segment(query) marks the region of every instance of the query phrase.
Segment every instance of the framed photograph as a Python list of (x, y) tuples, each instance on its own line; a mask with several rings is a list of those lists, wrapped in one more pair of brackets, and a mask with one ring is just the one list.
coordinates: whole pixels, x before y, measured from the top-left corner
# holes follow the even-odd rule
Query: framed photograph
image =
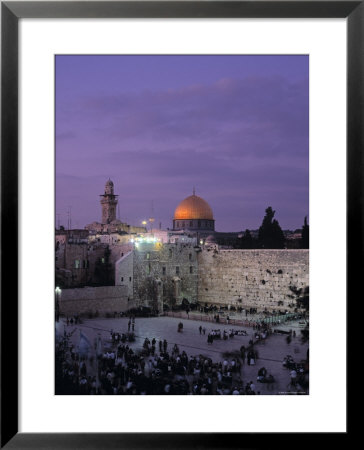
[(336, 433), (339, 439), (348, 437), (347, 385), (348, 303), (362, 269), (362, 187), (363, 5), (361, 1), (223, 2), (214, 1), (10, 2), (1, 2), (2, 107), (1, 346), (1, 446), (7, 448), (165, 448), (235, 448), (287, 442), (298, 432), (303, 441), (319, 434)]

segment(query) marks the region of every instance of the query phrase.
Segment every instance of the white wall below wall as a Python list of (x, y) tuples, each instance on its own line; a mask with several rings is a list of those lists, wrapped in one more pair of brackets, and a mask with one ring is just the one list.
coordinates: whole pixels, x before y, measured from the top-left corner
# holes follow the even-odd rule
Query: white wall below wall
[(106, 313), (123, 312), (130, 308), (127, 295), (127, 289), (123, 286), (104, 286), (100, 287), (88, 287), (72, 289), (63, 289), (60, 298), (60, 313), (64, 315), (70, 315), (77, 314), (86, 315), (90, 313), (94, 314), (97, 312), (102, 315)]

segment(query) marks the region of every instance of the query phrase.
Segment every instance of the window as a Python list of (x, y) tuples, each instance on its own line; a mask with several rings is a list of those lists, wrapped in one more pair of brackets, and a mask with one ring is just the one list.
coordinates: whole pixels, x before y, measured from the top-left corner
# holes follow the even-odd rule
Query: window
[(172, 249), (169, 249), (169, 257), (172, 257)]
[(103, 264), (105, 263), (105, 258), (101, 258), (102, 265)]
[(179, 266), (176, 266), (176, 275), (179, 275), (180, 271), (180, 270)]
[(198, 228), (202, 227), (201, 226), (201, 221), (198, 221)]
[(129, 282), (133, 281), (132, 280), (132, 277), (129, 277)]
[(190, 266), (190, 274), (194, 273), (193, 272), (193, 266)]
[(182, 228), (186, 227), (185, 226), (185, 222), (182, 222)]
[(193, 227), (193, 223), (194, 222), (190, 221), (190, 227)]
[(190, 262), (192, 259), (192, 254), (190, 252), (189, 257)]
[(166, 267), (162, 267), (162, 274), (165, 275), (166, 275)]
[(146, 259), (149, 260), (150, 258), (150, 253), (148, 252), (146, 256)]
[(124, 280), (122, 276), (121, 278), (121, 282), (125, 281)]
[(78, 269), (80, 268), (80, 260), (76, 259), (75, 262), (75, 268)]

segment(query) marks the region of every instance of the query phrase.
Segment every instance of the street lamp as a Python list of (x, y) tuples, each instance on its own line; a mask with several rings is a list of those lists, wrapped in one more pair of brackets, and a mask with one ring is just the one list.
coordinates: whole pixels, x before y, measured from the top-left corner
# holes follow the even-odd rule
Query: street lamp
[(59, 301), (61, 293), (61, 289), (57, 286), (55, 290), (55, 318), (56, 322), (59, 322), (60, 309), (59, 305)]

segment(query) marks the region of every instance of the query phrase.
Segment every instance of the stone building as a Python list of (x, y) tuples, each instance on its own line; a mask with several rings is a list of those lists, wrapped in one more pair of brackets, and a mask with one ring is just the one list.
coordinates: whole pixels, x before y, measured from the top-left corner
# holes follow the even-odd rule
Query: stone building
[(113, 182), (109, 179), (105, 185), (105, 190), (104, 194), (100, 195), (101, 199), (102, 213), (102, 224), (109, 224), (116, 220), (116, 207), (118, 202), (117, 197), (119, 196), (114, 194), (114, 186)]
[(56, 230), (55, 243), (55, 264), (57, 285), (70, 288), (90, 285), (114, 284), (115, 280), (115, 262), (122, 257), (133, 248), (129, 235), (111, 234), (99, 234), (90, 235), (87, 230)]
[(157, 242), (135, 244), (134, 249), (122, 257), (115, 265), (115, 280), (117, 285), (126, 286), (129, 298), (139, 305), (150, 306), (153, 310), (163, 311), (163, 305), (170, 306), (193, 303), (197, 303), (197, 284), (198, 278), (196, 249), (192, 244), (179, 242), (164, 244)]
[[(106, 244), (89, 245), (88, 232), (84, 230), (74, 230), (60, 231), (56, 230), (55, 260), (56, 278), (56, 284), (64, 288), (80, 286), (95, 283), (94, 276), (96, 265), (99, 261), (105, 261), (105, 253), (108, 247)], [(82, 235), (77, 231), (86, 232), (86, 235)]]
[(105, 185), (104, 194), (100, 194), (101, 212), (101, 222), (95, 221), (85, 226), (85, 229), (93, 233), (114, 233), (133, 234), (146, 232), (146, 227), (133, 226), (125, 223), (116, 218), (116, 213), (118, 202), (118, 195), (114, 194), (114, 183), (109, 179)]

